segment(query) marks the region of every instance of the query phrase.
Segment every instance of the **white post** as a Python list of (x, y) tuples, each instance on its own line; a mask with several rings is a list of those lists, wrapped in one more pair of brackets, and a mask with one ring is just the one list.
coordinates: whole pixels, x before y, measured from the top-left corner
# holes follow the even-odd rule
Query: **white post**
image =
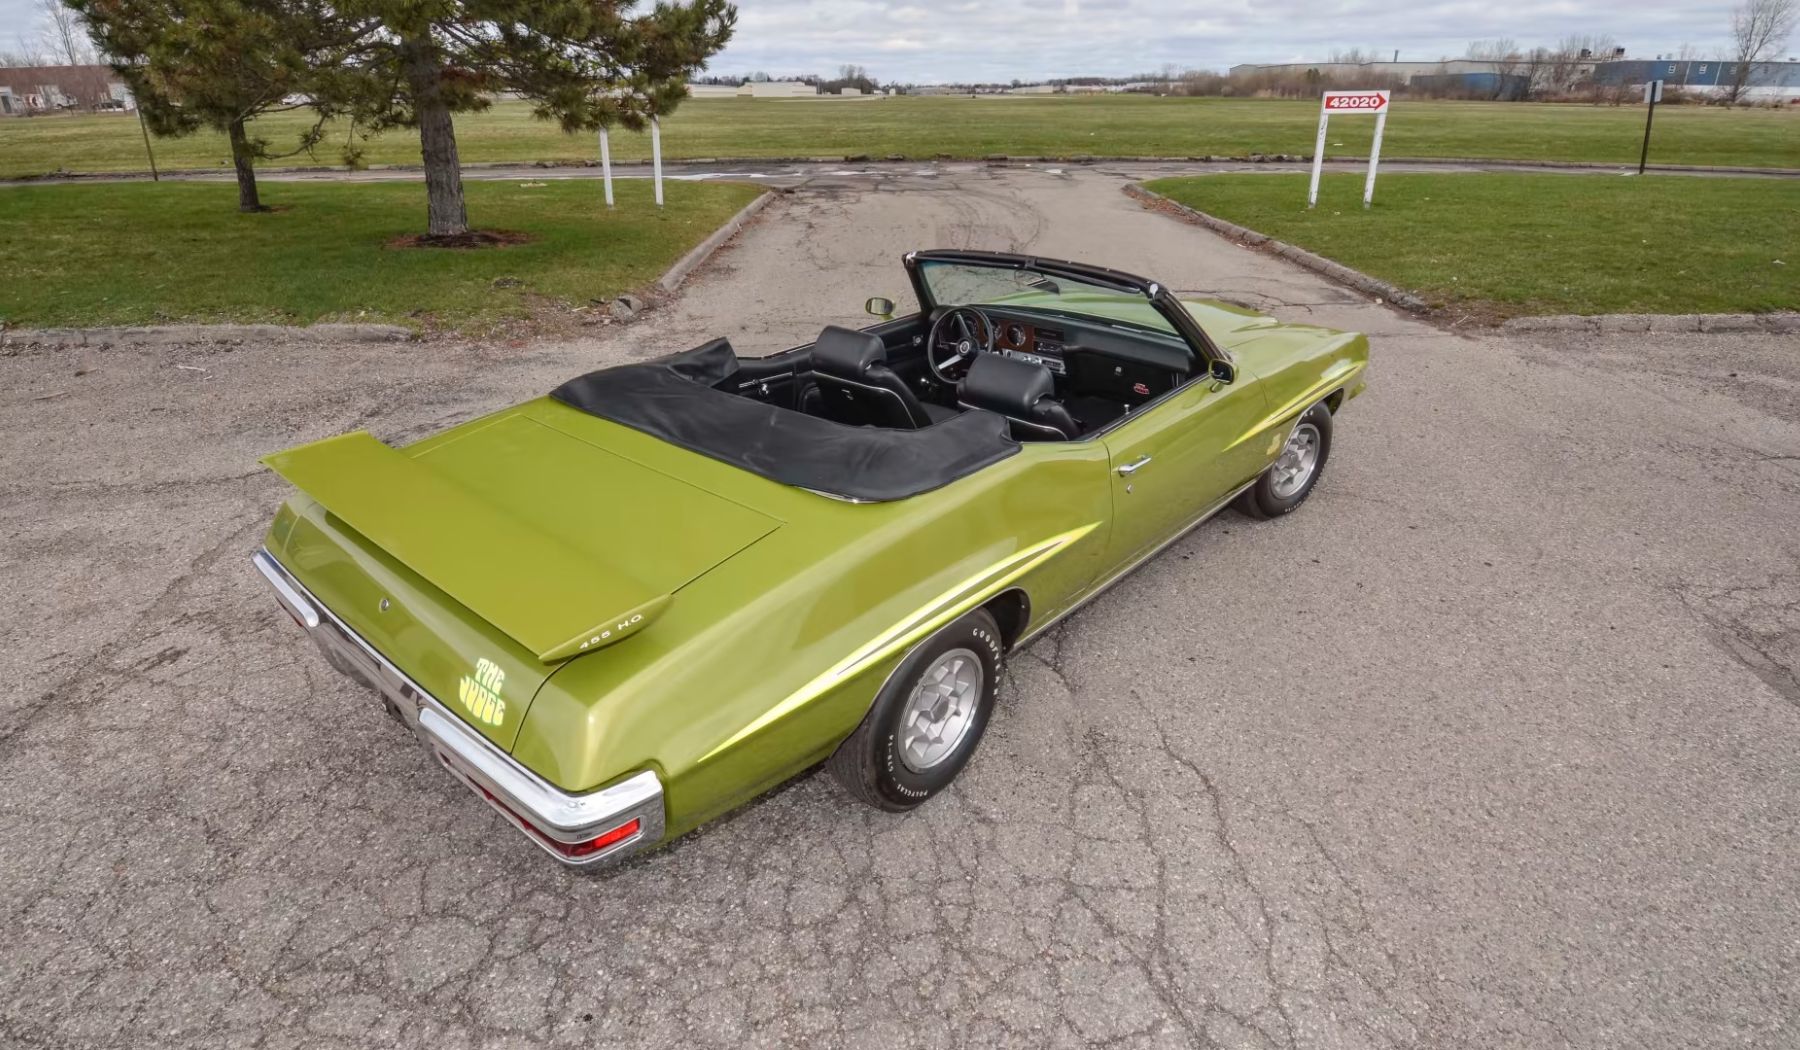
[(1323, 156), (1327, 138), (1329, 111), (1325, 109), (1322, 102), (1317, 136), (1314, 153), (1308, 197), (1308, 209), (1313, 208), (1316, 204), (1319, 188)]
[(1363, 205), (1366, 210), (1371, 205), (1388, 107), (1384, 107), (1378, 114), (1372, 143), (1368, 170), (1363, 197)]
[(604, 189), (605, 204), (609, 208), (614, 207), (614, 197), (608, 128), (602, 126), (599, 130), (599, 143)]
[(663, 207), (664, 199), (662, 177), (662, 164), (660, 142), (660, 123), (656, 117), (652, 117), (651, 126), (653, 165), (654, 196), (657, 207)]

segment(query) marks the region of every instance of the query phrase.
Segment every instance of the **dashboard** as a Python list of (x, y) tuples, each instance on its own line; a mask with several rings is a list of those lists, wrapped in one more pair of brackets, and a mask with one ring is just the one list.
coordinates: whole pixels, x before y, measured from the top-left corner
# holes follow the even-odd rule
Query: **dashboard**
[(994, 349), (1003, 355), (1043, 365), (1056, 376), (1067, 376), (1067, 366), (1064, 359), (1065, 339), (1062, 329), (1037, 326), (1027, 322), (994, 317)]
[(1179, 385), (1189, 373), (1189, 352), (1184, 343), (1099, 322), (1060, 318), (1049, 324), (1041, 317), (1006, 313), (986, 306), (981, 310), (993, 326), (993, 352), (1043, 366), (1055, 376), (1059, 397), (1086, 396), (1129, 405), (1140, 404)]

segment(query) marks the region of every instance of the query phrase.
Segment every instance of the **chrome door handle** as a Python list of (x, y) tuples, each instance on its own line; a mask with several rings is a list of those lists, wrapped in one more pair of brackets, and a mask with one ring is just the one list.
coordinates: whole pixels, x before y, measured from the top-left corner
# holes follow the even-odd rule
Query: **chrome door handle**
[(1150, 455), (1143, 455), (1132, 462), (1118, 467), (1116, 472), (1121, 476), (1128, 476), (1147, 465), (1151, 460)]

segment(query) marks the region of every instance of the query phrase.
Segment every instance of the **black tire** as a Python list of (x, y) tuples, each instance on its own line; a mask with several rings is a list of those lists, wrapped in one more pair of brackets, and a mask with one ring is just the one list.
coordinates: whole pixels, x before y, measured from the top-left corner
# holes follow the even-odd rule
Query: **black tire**
[[(892, 812), (912, 810), (945, 788), (963, 768), (978, 745), (993, 710), (1004, 665), (1003, 639), (994, 619), (986, 610), (976, 610), (958, 619), (918, 645), (895, 670), (860, 725), (827, 760), (827, 768), (852, 796), (867, 804)], [(919, 770), (901, 753), (901, 739), (908, 703), (924, 675), (943, 658), (960, 650), (973, 654), (982, 669), (982, 679), (970, 720), (951, 750)]]
[(1309, 409), (1295, 422), (1289, 438), (1309, 427), (1316, 437), (1317, 447), (1316, 460), (1309, 475), (1297, 489), (1284, 495), (1278, 494), (1277, 470), (1280, 465), (1280, 460), (1263, 473), (1237, 500), (1235, 506), (1242, 513), (1255, 519), (1269, 519), (1291, 513), (1305, 501), (1322, 476), (1329, 458), (1332, 434), (1332, 418), (1329, 410), (1322, 401)]

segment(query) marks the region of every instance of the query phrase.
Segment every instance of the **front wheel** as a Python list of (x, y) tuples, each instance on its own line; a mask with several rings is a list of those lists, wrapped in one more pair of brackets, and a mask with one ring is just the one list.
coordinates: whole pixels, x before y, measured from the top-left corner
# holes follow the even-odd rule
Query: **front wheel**
[(947, 786), (964, 767), (978, 744), (993, 710), (1004, 661), (1000, 632), (990, 613), (976, 609), (916, 646), (891, 676), (857, 730), (845, 740), (826, 763), (833, 776), (858, 800), (887, 811), (912, 810)]
[(1237, 500), (1237, 509), (1251, 517), (1263, 519), (1289, 514), (1303, 503), (1318, 481), (1330, 453), (1332, 426), (1331, 412), (1322, 402), (1314, 405), (1296, 421), (1278, 458)]

